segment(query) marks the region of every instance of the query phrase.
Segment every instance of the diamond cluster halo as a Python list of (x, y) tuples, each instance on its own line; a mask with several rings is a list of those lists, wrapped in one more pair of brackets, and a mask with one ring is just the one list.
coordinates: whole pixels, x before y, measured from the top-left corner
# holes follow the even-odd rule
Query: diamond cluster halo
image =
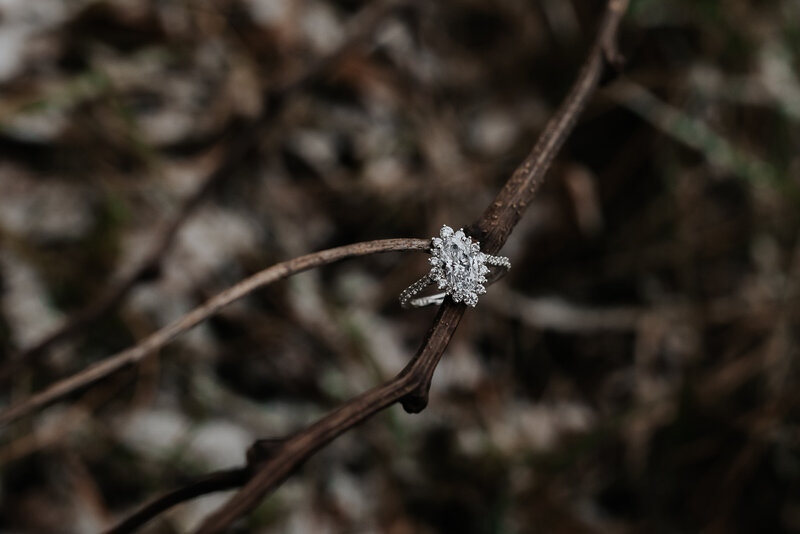
[[(461, 229), (455, 231), (447, 225), (443, 225), (438, 236), (431, 239), (431, 250), (432, 256), (429, 260), (432, 266), (428, 274), (401, 293), (400, 302), (403, 307), (420, 307), (432, 304), (441, 304), (446, 295), (450, 295), (455, 303), (463, 302), (472, 308), (478, 303), (478, 297), (486, 292), (486, 286), (502, 276), (511, 267), (508, 258), (481, 253), (479, 242), (473, 242)], [(433, 284), (445, 292), (425, 297), (413, 298), (424, 289)], [(492, 277), (489, 266), (495, 266), (501, 268)]]
[(463, 302), (472, 307), (477, 304), (478, 296), (487, 292), (483, 284), (488, 280), (485, 276), (490, 270), (484, 263), (483, 257), (478, 243), (474, 243), (464, 233), (462, 228), (455, 232), (449, 226), (443, 225), (439, 236), (432, 239), (432, 256), (429, 260), (432, 266), (430, 274), (440, 290), (444, 290), (456, 302)]

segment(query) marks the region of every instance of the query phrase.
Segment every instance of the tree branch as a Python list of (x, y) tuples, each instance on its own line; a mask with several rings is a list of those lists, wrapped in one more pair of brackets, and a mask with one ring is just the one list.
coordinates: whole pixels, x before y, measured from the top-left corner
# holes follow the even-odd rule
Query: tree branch
[(149, 336), (135, 346), (108, 357), (67, 378), (56, 383), (45, 390), (0, 412), (0, 427), (49, 404), (79, 389), (87, 386), (141, 360), (162, 347), (179, 335), (215, 314), (222, 308), (255, 290), (306, 270), (349, 258), (363, 256), (382, 252), (430, 249), (430, 241), (417, 239), (386, 239), (353, 244), (317, 252), (279, 263), (259, 272), (213, 297), (197, 308)]
[[(260, 467), (246, 485), (201, 525), (195, 534), (213, 534), (221, 532), (231, 523), (254, 508), (267, 494), (281, 484), (298, 465), (319, 449), (350, 428), (395, 402), (400, 402), (407, 412), (417, 413), (426, 407), (433, 373), (465, 310), (465, 306), (447, 299), (440, 309), (420, 349), (408, 365), (393, 379), (347, 402), (303, 431), (282, 442), (275, 454)], [(609, 0), (595, 43), (574, 85), (530, 153), (517, 169), (479, 220), (467, 230), (482, 243), (482, 250), (491, 254), (500, 250), (541, 184), (555, 155), (572, 129), (578, 116), (598, 84), (607, 66), (616, 65), (619, 61), (615, 40), (620, 21), (628, 5), (628, 0)]]

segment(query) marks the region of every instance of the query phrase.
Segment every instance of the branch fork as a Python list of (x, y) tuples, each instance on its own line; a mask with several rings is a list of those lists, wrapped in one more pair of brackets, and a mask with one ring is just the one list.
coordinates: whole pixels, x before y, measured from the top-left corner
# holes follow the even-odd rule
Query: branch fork
[[(394, 378), (347, 401), (308, 427), (286, 438), (258, 440), (247, 450), (247, 464), (241, 468), (216, 472), (158, 498), (108, 532), (115, 534), (132, 532), (147, 521), (176, 504), (212, 492), (241, 487), (230, 500), (203, 522), (195, 534), (221, 533), (234, 521), (251, 511), (270, 492), (282, 483), (302, 462), (338, 436), (386, 407), (399, 402), (407, 413), (418, 413), (427, 406), (433, 374), (466, 309), (465, 305), (446, 298), (415, 356)], [(616, 39), (621, 19), (628, 5), (628, 0), (609, 0), (593, 46), (571, 90), (546, 127), (535, 145), (479, 219), (465, 229), (465, 233), (481, 243), (481, 249), (487, 254), (495, 254), (504, 244), (542, 183), (553, 159), (572, 129), (579, 115), (605, 74), (621, 65)], [(215, 313), (222, 307), (258, 288), (302, 271), (346, 258), (394, 250), (430, 250), (430, 240), (406, 239), (391, 239), (356, 244), (307, 255), (278, 264), (259, 273), (216, 296), (178, 321), (153, 334), (134, 347), (101, 361), (74, 376), (59, 382), (24, 402), (0, 412), (0, 427), (61, 398), (79, 388), (88, 386), (124, 367), (137, 363), (178, 335)]]

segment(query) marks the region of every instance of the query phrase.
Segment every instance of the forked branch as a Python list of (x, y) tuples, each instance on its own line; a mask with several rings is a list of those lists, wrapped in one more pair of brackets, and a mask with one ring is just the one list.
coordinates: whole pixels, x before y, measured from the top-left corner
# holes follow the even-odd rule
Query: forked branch
[[(415, 357), (394, 379), (347, 402), (306, 429), (282, 442), (272, 456), (257, 468), (248, 483), (201, 525), (196, 534), (220, 533), (234, 521), (250, 511), (271, 491), (281, 484), (298, 465), (337, 436), (389, 405), (399, 401), (408, 412), (420, 412), (427, 404), (432, 375), (465, 310), (464, 304), (455, 304), (448, 298), (441, 308)], [(628, 0), (610, 0), (608, 4), (595, 42), (576, 82), (528, 156), (517, 169), (479, 220), (468, 228), (471, 235), (480, 240), (484, 251), (493, 255), (502, 247), (541, 184), (550, 165), (607, 68), (618, 63), (616, 37), (620, 22), (628, 4)]]

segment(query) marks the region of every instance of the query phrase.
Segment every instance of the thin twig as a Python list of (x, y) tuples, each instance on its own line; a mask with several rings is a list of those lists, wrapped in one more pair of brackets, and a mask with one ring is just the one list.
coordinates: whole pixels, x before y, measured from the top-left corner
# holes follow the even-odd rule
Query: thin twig
[[(465, 310), (464, 304), (455, 304), (448, 298), (441, 308), (416, 356), (395, 378), (347, 402), (303, 431), (283, 441), (272, 458), (264, 462), (249, 481), (221, 508), (206, 519), (195, 534), (218, 534), (234, 521), (250, 511), (271, 491), (281, 484), (301, 462), (342, 433), (393, 403), (400, 402), (408, 412), (419, 412), (426, 406), (432, 375)], [(541, 183), (550, 164), (600, 80), (607, 66), (618, 62), (616, 36), (620, 21), (628, 5), (628, 0), (610, 0), (594, 45), (571, 91), (547, 126), (530, 154), (517, 169), (480, 219), (469, 228), (472, 235), (480, 240), (486, 253), (495, 253), (502, 247)]]
[(108, 357), (88, 367), (79, 373), (58, 382), (41, 392), (0, 413), (0, 427), (116, 372), (123, 368), (138, 362), (173, 339), (216, 313), (222, 308), (259, 288), (306, 270), (349, 258), (385, 252), (429, 249), (430, 241), (417, 239), (386, 239), (353, 244), (317, 252), (279, 263), (259, 272), (213, 297), (197, 308), (149, 336), (135, 346)]
[(175, 505), (201, 496), (210, 493), (232, 489), (242, 485), (249, 477), (247, 468), (237, 468), (217, 472), (206, 475), (190, 484), (176, 490), (167, 493), (155, 499), (136, 512), (121, 523), (109, 530), (104, 534), (127, 534), (133, 532), (148, 521)]

